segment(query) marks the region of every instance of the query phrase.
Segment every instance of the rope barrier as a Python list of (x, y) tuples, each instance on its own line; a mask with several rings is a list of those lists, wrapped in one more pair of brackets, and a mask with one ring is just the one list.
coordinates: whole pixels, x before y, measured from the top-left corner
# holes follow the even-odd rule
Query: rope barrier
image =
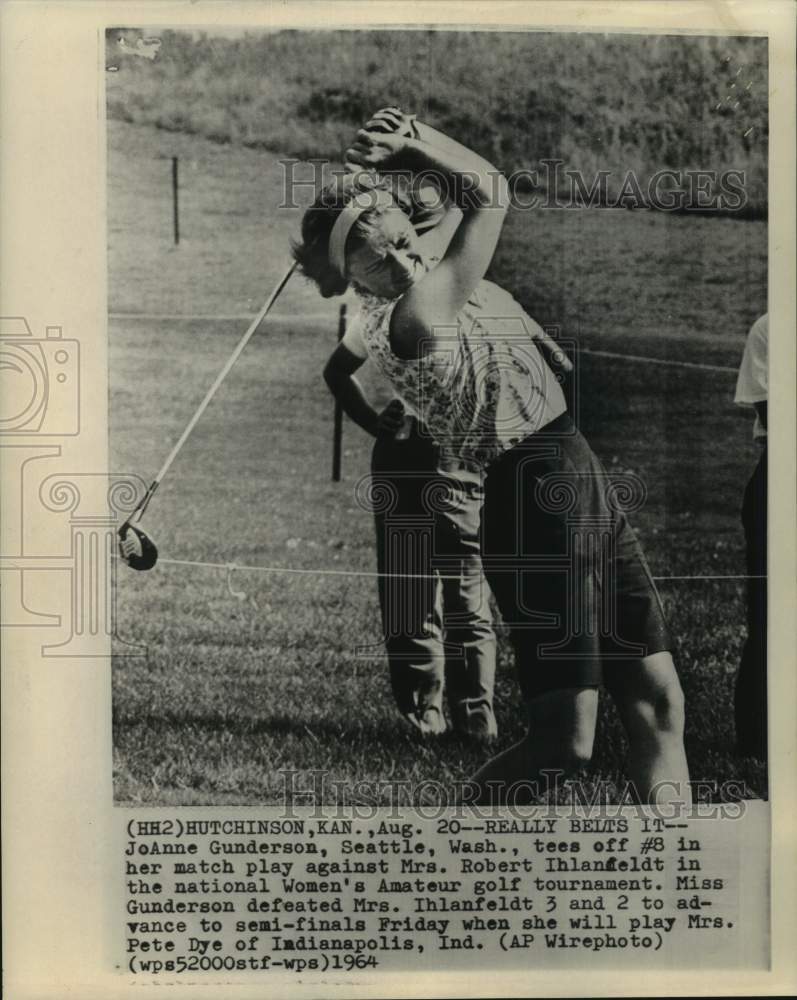
[[(240, 566), (234, 563), (215, 563), (193, 560), (162, 559), (158, 561), (165, 565), (208, 568), (226, 570), (227, 574), (228, 588), (234, 597), (243, 597), (240, 592), (233, 591), (230, 582), (232, 574), (235, 570), (260, 573), (279, 573), (296, 575), (371, 578), (415, 579), (419, 580), (442, 579), (457, 580), (458, 576), (415, 574), (382, 574), (370, 571), (344, 570), (318, 568), (304, 569), (289, 567)], [(579, 347), (577, 353), (633, 362), (731, 374), (737, 374), (736, 368), (725, 366), (625, 354), (603, 350)], [(240, 321), (251, 319), (249, 315), (228, 315), (149, 313), (109, 313), (109, 320), (191, 321)], [(696, 575), (674, 575), (653, 577), (654, 582), (707, 581), (720, 581), (766, 579), (766, 576), (752, 576), (744, 574), (700, 574)], [(330, 318), (326, 313), (305, 313), (289, 315), (274, 314), (271, 320), (294, 321), (316, 321)]]
[[(628, 354), (584, 347), (578, 347), (575, 353), (656, 365), (732, 374), (737, 374), (737, 369), (733, 367)], [(243, 322), (252, 319), (250, 315), (171, 314), (166, 313), (109, 313), (109, 320), (193, 321), (203, 321), (212, 322), (239, 321)], [(292, 322), (330, 320), (329, 313), (302, 313), (290, 315), (272, 314), (272, 320)]]
[[(279, 573), (314, 576), (339, 576), (344, 577), (414, 579), (420, 580), (445, 579), (458, 580), (460, 576), (416, 574), (392, 574), (369, 571), (316, 568), (305, 569), (296, 567), (239, 565), (235, 563), (217, 563), (193, 560), (165, 559), (161, 558), (159, 564), (179, 566), (208, 568), (225, 570), (230, 574), (235, 571), (266, 573)], [(766, 576), (751, 576), (744, 574), (730, 574), (726, 575), (702, 575), (654, 576), (653, 580), (657, 582), (710, 580), (717, 581), (760, 579), (766, 579)]]
[(737, 374), (737, 369), (732, 367), (715, 365), (705, 363), (689, 362), (666, 359), (661, 359), (644, 356), (630, 355), (607, 351), (587, 348), (578, 348), (578, 353), (657, 365), (677, 367), (706, 371)]

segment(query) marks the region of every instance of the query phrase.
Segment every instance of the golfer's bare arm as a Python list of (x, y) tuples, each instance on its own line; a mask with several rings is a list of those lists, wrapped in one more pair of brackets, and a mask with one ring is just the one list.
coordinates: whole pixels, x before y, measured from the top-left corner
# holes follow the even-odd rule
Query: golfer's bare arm
[(455, 195), (462, 218), (440, 263), (402, 297), (393, 314), (391, 326), (391, 344), (398, 355), (405, 358), (417, 357), (420, 345), (434, 336), (435, 328), (449, 328), (489, 266), (502, 229), (508, 204), (508, 187), (505, 180), (490, 163), (451, 140), (445, 148), (428, 145), (419, 140), (407, 140), (409, 159), (420, 160), (423, 169), (439, 171)]
[(502, 228), (508, 204), (508, 185), (500, 173), (486, 160), (460, 144), (419, 123), (417, 133), (426, 135), (429, 141), (404, 135), (360, 131), (347, 155), (348, 161), (367, 169), (384, 167), (438, 175), (442, 185), (453, 197), (462, 214), (462, 220), (453, 235), (441, 261), (408, 291), (397, 304), (391, 319), (391, 345), (398, 356), (408, 359), (417, 357), (422, 344), (429, 344), (436, 328), (450, 327), (489, 266)]
[(433, 228), (418, 237), (418, 243), (425, 257), (435, 264), (443, 259), (453, 237), (462, 220), (462, 211), (451, 204)]
[(354, 374), (365, 361), (340, 343), (330, 356), (323, 371), (324, 379), (331, 392), (346, 414), (359, 426), (372, 436), (376, 436), (378, 429), (379, 414), (368, 402)]
[(477, 157), (490, 169), (494, 169), (487, 161), (477, 155), (467, 147), (422, 121), (415, 119), (414, 124), (414, 129), (418, 140), (450, 156), (456, 157), (461, 161), (467, 158)]

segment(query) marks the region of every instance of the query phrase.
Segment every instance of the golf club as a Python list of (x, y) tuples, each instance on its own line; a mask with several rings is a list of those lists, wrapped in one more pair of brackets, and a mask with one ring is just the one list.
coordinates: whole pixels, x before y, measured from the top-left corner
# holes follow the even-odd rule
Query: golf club
[(136, 526), (145, 512), (156, 491), (179, 452), (215, 394), (278, 297), (285, 287), (297, 266), (294, 261), (288, 268), (242, 337), (231, 355), (208, 390), (199, 406), (137, 506), (118, 530), (120, 556), (127, 565), (136, 570), (149, 570), (156, 564), (158, 555), (157, 547), (151, 537), (142, 529)]

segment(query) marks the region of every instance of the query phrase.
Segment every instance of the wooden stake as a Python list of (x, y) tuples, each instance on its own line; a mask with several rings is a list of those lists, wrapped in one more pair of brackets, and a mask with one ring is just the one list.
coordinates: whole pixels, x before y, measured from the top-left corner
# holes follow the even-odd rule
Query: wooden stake
[(173, 201), (173, 214), (174, 242), (177, 246), (180, 240), (179, 221), (178, 181), (178, 157), (172, 157), (172, 179)]
[[(334, 409), (333, 438), (332, 482), (341, 482), (342, 437), (343, 411), (340, 403), (336, 400)], [(338, 331), (338, 344), (343, 338), (346, 327), (346, 305), (342, 304), (340, 308)]]

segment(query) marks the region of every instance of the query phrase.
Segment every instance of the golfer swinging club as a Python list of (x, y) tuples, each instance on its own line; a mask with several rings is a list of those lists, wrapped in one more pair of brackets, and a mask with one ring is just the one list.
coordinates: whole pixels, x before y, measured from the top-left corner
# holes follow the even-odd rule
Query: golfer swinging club
[[(390, 498), (386, 504), (374, 503), (379, 602), (392, 692), (400, 714), (424, 735), (439, 735), (447, 730), (444, 700), (453, 732), (468, 741), (489, 742), (498, 734), (493, 705), (496, 646), (489, 595), (480, 559), (479, 524), (483, 497), (481, 469), (449, 462), (414, 415), (406, 412), (402, 400), (395, 398), (378, 413), (353, 374), (367, 361), (368, 351), (360, 330), (363, 314), (357, 312), (323, 371), (328, 387), (350, 418), (374, 438), (369, 485), (373, 497)], [(458, 222), (459, 212), (446, 212), (436, 187), (428, 192), (432, 200), (420, 205), (397, 182), (392, 194), (411, 212), (411, 221), (427, 259), (439, 259)], [(367, 124), (390, 132), (395, 121), (377, 116)]]
[[(345, 159), (365, 171), (398, 171), (434, 177), (463, 215), (443, 257), (433, 266), (422, 257), (411, 220), (391, 195), (389, 181), (375, 187), (369, 174), (339, 179), (322, 191), (304, 217), (297, 259), (325, 296), (342, 293), (351, 282), (362, 303), (361, 332), (369, 353), (410, 412), (417, 413), (442, 451), (486, 470), (480, 537), (485, 573), (511, 636), (529, 731), (520, 741), (486, 762), (474, 777), (481, 802), (501, 802), (517, 783), (536, 782), (543, 771), (571, 772), (592, 759), (600, 685), (604, 683), (615, 701), (629, 741), (628, 772), (638, 798), (644, 802), (689, 802), (688, 770), (683, 743), (684, 707), (659, 597), (635, 535), (615, 502), (607, 475), (568, 415), (562, 390), (534, 342), (541, 329), (509, 294), (484, 278), (502, 230), (509, 199), (508, 183), (489, 162), (455, 141), (391, 108), (377, 115), (383, 127), (360, 130)], [(572, 538), (572, 524), (591, 520), (611, 525), (610, 546), (599, 560)], [(613, 624), (611, 630), (581, 627), (588, 617)], [(569, 572), (557, 571), (563, 552), (571, 555)]]

